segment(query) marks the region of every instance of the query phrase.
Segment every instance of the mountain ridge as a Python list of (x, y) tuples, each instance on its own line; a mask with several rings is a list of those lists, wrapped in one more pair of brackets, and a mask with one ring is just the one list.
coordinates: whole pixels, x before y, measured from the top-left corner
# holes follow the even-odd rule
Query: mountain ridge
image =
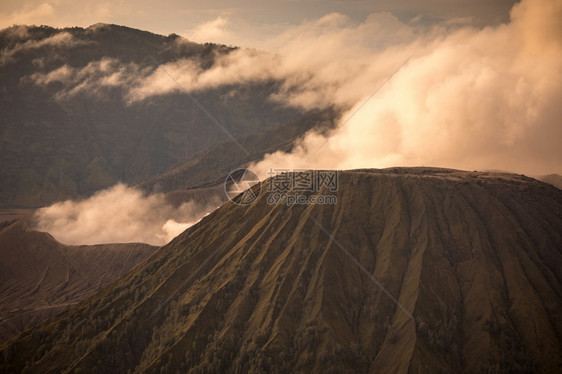
[[(26, 367), (44, 372), (72, 371), (137, 372), (213, 371), (248, 372), (429, 372), (552, 372), (562, 369), (562, 250), (562, 190), (521, 175), (428, 168), (395, 168), (384, 170), (340, 171), (336, 205), (305, 205), (267, 204), (268, 192), (246, 207), (228, 202), (166, 245), (141, 266), (96, 295), (66, 313), (2, 346), (5, 370), (18, 371)], [(331, 193), (325, 189), (304, 195)], [(255, 194), (267, 181), (253, 187)]]
[(0, 341), (3, 341), (67, 309), (88, 297), (105, 285), (117, 279), (155, 252), (156, 247), (141, 243), (116, 244), (81, 246), (68, 246), (60, 243), (48, 233), (32, 230), (29, 223), (32, 217), (4, 223), (0, 229), (0, 298), (2, 302), (0, 309)]
[(167, 37), (122, 26), (100, 25), (88, 28), (14, 27), (0, 31), (0, 112), (4, 118), (0, 128), (0, 205), (41, 206), (60, 200), (85, 196), (121, 181), (125, 183), (135, 184), (160, 174), (177, 164), (191, 159), (194, 155), (230, 138), (193, 103), (192, 96), (236, 139), (255, 134), (274, 126), (292, 122), (306, 115), (307, 111), (290, 107), (267, 99), (278, 90), (281, 83), (273, 81), (223, 85), (197, 90), (189, 95), (182, 91), (151, 95), (133, 100), (128, 95), (138, 81), (165, 64), (185, 59), (204, 72), (221, 58), (233, 52), (236, 48), (211, 43), (197, 44), (172, 34)]

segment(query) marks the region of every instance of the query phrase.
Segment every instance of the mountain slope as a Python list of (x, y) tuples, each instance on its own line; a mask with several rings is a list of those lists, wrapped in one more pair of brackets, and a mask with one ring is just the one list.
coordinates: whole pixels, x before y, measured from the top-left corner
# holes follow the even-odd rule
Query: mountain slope
[(58, 242), (49, 234), (31, 230), (26, 220), (22, 219), (0, 229), (0, 342), (40, 323), (88, 297), (105, 285), (119, 278), (154, 252), (156, 247), (138, 243), (85, 246), (67, 246)]
[[(19, 371), (27, 367), (39, 372), (174, 372), (364, 372), (559, 372), (562, 368), (562, 191), (530, 178), (506, 174), (419, 168), (379, 170), (360, 170), (340, 173), (336, 205), (269, 205), (267, 192), (249, 206), (225, 204), (157, 252), (150, 260), (95, 296), (48, 323), (22, 335), (2, 347), (3, 371)], [(331, 192), (324, 190), (306, 195), (325, 195)]]
[(560, 189), (562, 189), (562, 176), (557, 174), (551, 174), (543, 176), (542, 176), (538, 178), (540, 180), (546, 183), (548, 183)]
[[(159, 174), (213, 145), (228, 140), (228, 136), (181, 89), (167, 94), (155, 94), (133, 101), (130, 96), (131, 90), (147, 88), (140, 81), (164, 64), (185, 60), (202, 71), (211, 67), (219, 59), (232, 53), (236, 48), (212, 44), (195, 44), (175, 35), (163, 36), (116, 25), (95, 25), (88, 28), (15, 27), (0, 30), (0, 114), (3, 119), (0, 125), (0, 205), (41, 206), (57, 200), (87, 195), (120, 181), (133, 184)], [(197, 90), (191, 93), (202, 106), (236, 138), (259, 132), (268, 127), (293, 121), (304, 115), (303, 111), (290, 108), (267, 99), (278, 90), (280, 83), (268, 81), (226, 85)], [(173, 83), (173, 76), (161, 84)]]
[(304, 135), (307, 131), (314, 130), (319, 132), (328, 131), (335, 128), (337, 118), (341, 113), (335, 108), (331, 107), (324, 110), (310, 113), (306, 116), (295, 121), (280, 125), (270, 127), (260, 132), (240, 138), (239, 143), (251, 152), (247, 155), (241, 152), (239, 146), (233, 141), (223, 142), (213, 146), (195, 155), (187, 162), (178, 164), (164, 173), (142, 182), (138, 186), (147, 191), (169, 192), (178, 190), (183, 191), (204, 186), (213, 186), (222, 185), (226, 177), (231, 171), (247, 166), (250, 162), (262, 159), (266, 153), (273, 153), (279, 150), (290, 151), (298, 138)]

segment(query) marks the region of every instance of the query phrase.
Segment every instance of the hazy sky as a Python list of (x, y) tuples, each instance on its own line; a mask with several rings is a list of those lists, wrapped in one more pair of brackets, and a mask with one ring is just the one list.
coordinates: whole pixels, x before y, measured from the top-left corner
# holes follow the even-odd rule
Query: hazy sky
[(249, 0), (231, 1), (227, 0), (185, 1), (173, 0), (151, 1), (125, 0), (107, 1), (33, 0), (11, 1), (1, 0), (0, 5), (0, 27), (6, 27), (15, 24), (44, 24), (58, 27), (71, 26), (88, 26), (99, 22), (119, 24), (164, 34), (176, 33), (201, 42), (203, 37), (212, 41), (245, 46), (268, 47), (262, 43), (293, 25), (319, 18), (330, 13), (337, 13), (348, 16), (352, 22), (363, 22), (369, 14), (377, 12), (390, 12), (403, 22), (422, 23), (431, 23), (436, 21), (451, 20), (479, 26), (495, 24), (509, 20), (509, 10), (515, 1), (511, 0), (401, 0), (360, 1), (348, 0), (329, 1), (325, 0)]

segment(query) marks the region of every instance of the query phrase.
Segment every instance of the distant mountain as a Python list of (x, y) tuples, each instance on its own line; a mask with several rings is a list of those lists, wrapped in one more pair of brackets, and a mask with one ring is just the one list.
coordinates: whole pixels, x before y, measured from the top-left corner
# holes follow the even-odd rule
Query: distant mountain
[[(120, 181), (133, 184), (160, 174), (212, 146), (231, 139), (183, 92), (150, 96), (133, 102), (127, 95), (136, 77), (156, 71), (159, 64), (181, 60), (191, 61), (199, 69), (206, 70), (219, 58), (234, 52), (236, 48), (212, 44), (195, 44), (172, 34), (167, 37), (116, 25), (95, 25), (88, 28), (13, 27), (0, 31), (0, 205), (39, 206), (58, 200), (87, 195)], [(260, 132), (272, 126), (293, 122), (306, 114), (267, 99), (279, 89), (280, 82), (269, 81), (238, 84), (196, 90), (193, 94), (197, 101), (236, 138)], [(171, 76), (164, 83), (175, 84)]]
[[(562, 191), (528, 177), (507, 174), (422, 168), (341, 171), (338, 191), (301, 192), (308, 199), (334, 194), (338, 204), (296, 205), (272, 204), (270, 192), (264, 191), (252, 205), (226, 204), (183, 233), (126, 276), (73, 309), (1, 346), (0, 372), (146, 372), (150, 373), (217, 372), (251, 373), (328, 372), (459, 372), (470, 373), (561, 372), (562, 364)], [(267, 187), (267, 181), (251, 189), (256, 194)]]
[(138, 187), (149, 192), (155, 191), (160, 192), (183, 191), (205, 187), (218, 186), (223, 184), (227, 175), (234, 170), (247, 166), (251, 162), (262, 159), (265, 154), (281, 150), (288, 152), (294, 147), (296, 140), (310, 130), (314, 129), (320, 132), (327, 131), (336, 127), (337, 119), (341, 112), (333, 107), (320, 111), (311, 113), (304, 117), (295, 121), (280, 125), (270, 127), (260, 132), (242, 137), (237, 142), (252, 152), (247, 155), (241, 152), (238, 144), (233, 141), (221, 142), (195, 155), (186, 162), (178, 164), (165, 172), (140, 183)]
[(49, 234), (31, 230), (25, 218), (12, 223), (7, 222), (0, 225), (0, 342), (40, 323), (82, 301), (105, 285), (119, 278), (152, 254), (157, 247), (137, 243), (84, 246), (67, 246), (58, 242)]
[(538, 178), (536, 178), (546, 183), (548, 183), (560, 189), (562, 189), (562, 176), (557, 174), (548, 174), (550, 175), (545, 175)]

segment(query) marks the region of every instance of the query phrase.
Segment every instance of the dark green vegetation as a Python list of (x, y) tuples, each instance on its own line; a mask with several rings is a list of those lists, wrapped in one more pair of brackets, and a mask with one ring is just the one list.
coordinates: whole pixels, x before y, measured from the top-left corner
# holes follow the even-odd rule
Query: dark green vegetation
[[(270, 206), (264, 193), (255, 204), (245, 207), (227, 203), (192, 227), (123, 278), (71, 310), (1, 346), (0, 372), (147, 372), (151, 373), (202, 372), (398, 372), (497, 372), (561, 372), (562, 365), (562, 191), (533, 179), (509, 174), (468, 172), (439, 169), (415, 168), (341, 172), (336, 205)], [(414, 317), (410, 317), (340, 249), (344, 248)]]
[[(11, 28), (0, 31), (0, 205), (41, 206), (57, 200), (87, 195), (120, 181), (133, 184), (157, 175), (207, 149), (229, 139), (183, 92), (149, 97), (141, 101), (127, 102), (129, 90), (140, 75), (147, 75), (156, 69), (158, 63), (187, 59), (200, 69), (207, 69), (221, 56), (231, 53), (236, 49), (220, 45), (191, 43), (173, 34), (167, 37), (120, 26), (107, 25), (88, 28), (55, 29), (48, 27)], [(194, 91), (196, 98), (237, 138), (260, 133), (266, 129), (295, 121), (305, 114), (301, 111), (288, 108), (267, 99), (271, 94), (277, 92), (280, 82), (261, 81)], [(73, 72), (74, 83), (70, 87), (63, 79), (39, 84), (34, 74), (46, 74), (65, 66)], [(100, 86), (100, 79), (110, 79), (114, 73), (121, 74), (119, 84)], [(87, 67), (93, 71), (82, 77), (76, 72)], [(232, 149), (234, 158), (246, 155), (239, 149)], [(88, 89), (71, 91), (81, 84), (87, 85)], [(280, 143), (287, 140), (281, 135)], [(87, 80), (92, 76), (99, 80)], [(253, 153), (261, 149), (249, 149)]]
[(107, 284), (118, 279), (154, 252), (157, 248), (149, 245), (137, 243), (82, 246), (69, 246), (59, 243), (49, 234), (31, 230), (26, 219), (0, 223), (0, 343), (5, 340), (67, 309), (88, 297)]

